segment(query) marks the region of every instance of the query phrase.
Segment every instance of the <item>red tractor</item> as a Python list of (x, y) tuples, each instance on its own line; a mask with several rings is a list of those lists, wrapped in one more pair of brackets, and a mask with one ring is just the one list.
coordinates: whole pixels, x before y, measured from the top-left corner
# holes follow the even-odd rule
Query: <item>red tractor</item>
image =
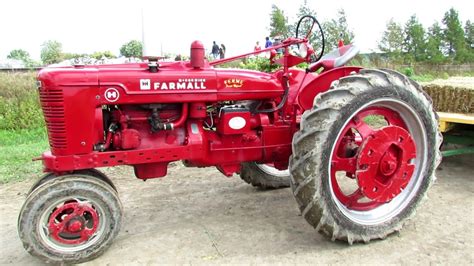
[[(237, 57), (210, 62), (206, 60), (203, 46), (199, 41), (192, 42), (190, 61), (161, 62), (149, 57), (148, 62), (118, 65), (80, 66), (42, 69), (38, 76), (39, 95), (46, 123), (51, 151), (44, 152), (41, 158), (46, 175), (33, 185), (22, 208), (18, 222), (19, 235), (27, 252), (50, 262), (79, 263), (98, 257), (109, 247), (121, 228), (122, 208), (117, 191), (111, 180), (95, 168), (122, 165), (133, 166), (136, 177), (143, 180), (165, 176), (169, 162), (180, 160), (188, 167), (214, 166), (227, 177), (237, 173), (248, 183), (264, 188), (290, 187), (303, 216), (318, 231), (331, 238), (351, 243), (383, 238), (401, 228), (403, 223), (412, 215), (434, 180), (435, 170), (440, 160), (439, 146), (441, 142), (436, 115), (429, 98), (414, 81), (394, 71), (366, 69), (344, 65), (359, 52), (355, 45), (341, 45), (334, 51), (311, 61), (316, 56), (308, 40), (317, 33), (324, 39), (320, 25), (314, 17), (304, 16), (298, 25), (296, 38), (288, 38), (277, 46)], [(214, 68), (218, 64), (261, 52), (269, 52), (272, 62), (283, 67), (272, 73), (236, 69)], [(291, 67), (304, 62), (310, 63), (306, 70)], [(308, 32), (301, 36), (301, 25), (310, 23)]]

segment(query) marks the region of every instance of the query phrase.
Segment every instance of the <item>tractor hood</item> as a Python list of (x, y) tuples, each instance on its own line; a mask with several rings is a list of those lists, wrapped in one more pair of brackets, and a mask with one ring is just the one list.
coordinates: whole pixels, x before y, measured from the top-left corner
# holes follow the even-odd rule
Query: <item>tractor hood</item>
[(282, 88), (277, 78), (271, 74), (254, 71), (238, 69), (217, 69), (207, 66), (201, 69), (195, 69), (191, 68), (188, 62), (172, 62), (170, 63), (161, 63), (158, 71), (155, 73), (149, 72), (147, 64), (134, 65), (130, 68), (101, 67), (99, 71), (99, 80), (100, 86), (111, 86), (118, 85), (128, 94), (145, 94), (150, 95), (154, 94), (173, 95), (191, 95), (194, 97), (199, 97), (199, 95), (212, 95), (213, 100), (231, 100), (249, 98), (261, 98), (272, 97), (275, 93), (278, 95), (282, 93)]
[[(83, 86), (98, 87), (100, 94), (104, 95), (105, 103), (109, 102), (114, 104), (140, 102), (191, 102), (214, 101), (227, 101), (261, 99), (265, 99), (282, 96), (283, 89), (276, 75), (249, 70), (237, 69), (218, 69), (211, 67), (207, 64), (201, 69), (191, 68), (189, 62), (178, 61), (180, 62), (161, 62), (157, 73), (150, 72), (146, 63), (71, 67), (45, 68), (39, 73), (39, 80), (49, 86), (62, 86), (66, 87)], [(117, 98), (110, 98), (106, 95), (117, 95)], [(106, 91), (115, 93), (105, 93)]]

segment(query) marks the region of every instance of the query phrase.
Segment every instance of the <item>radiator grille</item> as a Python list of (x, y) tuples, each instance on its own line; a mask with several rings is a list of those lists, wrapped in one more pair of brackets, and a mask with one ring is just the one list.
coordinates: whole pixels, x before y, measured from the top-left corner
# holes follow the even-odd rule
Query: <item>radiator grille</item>
[(54, 88), (40, 88), (40, 100), (46, 124), (48, 132), (48, 136), (51, 149), (54, 152), (59, 149), (66, 149), (67, 147), (66, 128), (64, 112), (64, 108), (63, 93), (62, 89)]

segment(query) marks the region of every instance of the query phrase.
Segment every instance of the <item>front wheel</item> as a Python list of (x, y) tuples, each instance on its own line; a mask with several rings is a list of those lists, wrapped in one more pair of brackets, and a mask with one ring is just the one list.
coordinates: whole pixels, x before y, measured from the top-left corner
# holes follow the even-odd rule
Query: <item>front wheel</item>
[(240, 175), (243, 180), (248, 183), (256, 187), (259, 187), (263, 189), (270, 189), (290, 187), (289, 170), (280, 170), (276, 169), (273, 165), (269, 164), (258, 164), (254, 162), (247, 162), (242, 164)]
[(291, 183), (294, 195), (305, 219), (319, 231), (335, 240), (339, 239), (351, 243), (361, 241), (367, 242), (372, 239), (383, 238), (400, 229), (405, 221), (413, 214), (435, 178), (435, 170), (440, 161), (439, 147), (441, 143), (441, 138), (437, 128), (437, 118), (430, 101), (417, 84), (398, 73), (393, 71), (361, 70), (359, 74), (348, 76), (334, 82), (330, 90), (318, 96), (314, 102), (314, 108), (303, 115), (300, 130), (293, 138), (293, 154), (290, 161)]
[(33, 255), (38, 257), (47, 262), (58, 263), (81, 263), (92, 259), (102, 254), (110, 245), (119, 232), (122, 218), (122, 206), (116, 191), (106, 182), (95, 177), (77, 174), (71, 174), (58, 177), (46, 181), (28, 195), (20, 213), (18, 221), (18, 232), (25, 249)]
[[(109, 178), (103, 173), (96, 169), (84, 169), (82, 170), (78, 170), (73, 172), (73, 174), (80, 175), (85, 175), (99, 179), (105, 182), (111, 186), (116, 192), (117, 190), (115, 186)], [(44, 175), (33, 184), (30, 189), (28, 193), (29, 194), (31, 193), (37, 188), (48, 181), (58, 177), (53, 173), (48, 173)]]

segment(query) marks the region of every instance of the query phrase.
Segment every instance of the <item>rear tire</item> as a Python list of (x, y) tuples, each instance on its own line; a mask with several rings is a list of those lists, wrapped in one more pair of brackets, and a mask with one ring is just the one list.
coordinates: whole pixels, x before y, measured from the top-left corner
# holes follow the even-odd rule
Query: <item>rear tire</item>
[(28, 196), (20, 212), (18, 220), (18, 232), (24, 247), (31, 255), (39, 257), (46, 262), (57, 263), (81, 263), (96, 258), (106, 251), (120, 230), (122, 217), (122, 206), (117, 194), (108, 183), (90, 176), (73, 174), (57, 177), (46, 181)]
[(265, 189), (285, 188), (290, 186), (290, 179), (288, 170), (279, 170), (270, 165), (262, 164), (258, 164), (254, 162), (249, 162), (247, 163), (243, 163), (241, 168), (240, 177), (246, 182), (256, 187), (259, 187)]
[[(330, 90), (317, 96), (314, 101), (314, 108), (303, 113), (300, 130), (293, 138), (293, 154), (290, 160), (291, 184), (292, 190), (304, 218), (318, 231), (331, 238), (346, 241), (350, 244), (361, 241), (368, 242), (373, 239), (382, 239), (394, 232), (400, 230), (402, 226), (414, 213), (435, 178), (435, 171), (441, 159), (439, 149), (442, 139), (438, 129), (437, 117), (430, 100), (417, 84), (399, 73), (387, 70), (361, 70), (359, 74), (344, 77), (333, 83)], [(400, 160), (396, 169), (410, 172), (409, 164), (413, 169), (405, 184), (393, 189), (391, 187), (399, 177), (398, 170), (393, 175), (390, 166), (386, 174), (390, 177), (386, 184), (387, 189), (373, 188), (374, 193), (381, 193), (374, 196), (370, 194), (372, 188), (366, 189), (364, 174), (372, 165), (360, 166), (366, 155), (370, 157), (373, 151), (367, 154), (365, 148), (376, 138), (375, 130), (366, 130), (372, 134), (359, 133), (349, 126), (356, 120), (360, 121), (359, 114), (376, 113), (386, 114), (387, 128), (407, 132), (416, 145), (416, 156), (406, 161)], [(354, 192), (345, 194), (340, 183), (358, 181)], [(351, 137), (356, 148), (342, 144)], [(339, 150), (343, 151), (348, 155), (337, 158)], [(360, 133), (365, 131), (365, 119), (361, 125)], [(381, 191), (391, 192), (383, 199)], [(336, 171), (343, 173), (347, 176), (338, 177)], [(389, 150), (382, 150), (379, 154), (388, 154)], [(392, 144), (387, 140), (390, 149), (398, 143)], [(374, 169), (383, 168), (377, 162)], [(380, 186), (374, 175), (373, 183)], [(399, 150), (400, 157), (406, 152)], [(399, 130), (403, 124), (407, 128)], [(378, 146), (383, 148), (384, 141)], [(383, 126), (379, 131), (385, 131)], [(408, 174), (404, 172), (403, 178)]]

